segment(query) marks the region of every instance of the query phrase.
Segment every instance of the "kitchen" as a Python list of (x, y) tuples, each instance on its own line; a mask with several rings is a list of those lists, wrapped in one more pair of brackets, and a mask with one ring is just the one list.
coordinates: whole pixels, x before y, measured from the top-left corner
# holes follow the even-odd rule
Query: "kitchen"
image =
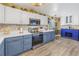
[(31, 50), (35, 48), (36, 48), (40, 47), (37, 45), (41, 45), (40, 46), (45, 44), (46, 43), (50, 41), (53, 41), (55, 37), (55, 33), (54, 30), (50, 29), (52, 30), (48, 29), (48, 17), (46, 16), (41, 15), (27, 12), (25, 11), (23, 11), (19, 9), (15, 8), (15, 6), (11, 5), (13, 6), (8, 5), (8, 3), (6, 4), (0, 4), (0, 57), (1, 55), (4, 56), (13, 56), (18, 55), (24, 52), (25, 51)]
[(67, 56), (75, 55), (79, 55), (79, 50), (78, 52), (79, 48), (78, 49), (79, 41), (79, 15), (78, 17), (79, 13), (79, 3), (0, 3), (0, 56), (55, 56), (53, 55), (58, 56), (62, 56), (69, 55)]

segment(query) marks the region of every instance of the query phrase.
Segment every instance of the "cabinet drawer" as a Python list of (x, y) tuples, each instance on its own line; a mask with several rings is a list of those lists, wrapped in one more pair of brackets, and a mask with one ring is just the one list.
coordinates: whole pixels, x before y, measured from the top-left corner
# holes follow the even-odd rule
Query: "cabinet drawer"
[(32, 35), (24, 35), (23, 38), (26, 39), (32, 37)]
[(48, 34), (50, 32), (43, 32), (43, 34)]
[(6, 40), (6, 42), (17, 41), (19, 39), (23, 39), (23, 37), (21, 36), (16, 36), (18, 37), (13, 37), (5, 38)]

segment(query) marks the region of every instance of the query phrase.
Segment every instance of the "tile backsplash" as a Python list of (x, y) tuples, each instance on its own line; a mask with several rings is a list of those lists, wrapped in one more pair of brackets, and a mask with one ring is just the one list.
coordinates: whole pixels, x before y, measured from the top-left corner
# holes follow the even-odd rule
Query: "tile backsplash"
[(39, 27), (41, 30), (41, 27), (43, 28), (42, 29), (46, 29), (48, 27), (46, 26), (33, 26), (23, 25), (10, 25), (6, 24), (8, 25), (2, 24), (0, 24), (0, 33), (5, 34), (9, 34), (13, 32), (17, 32), (22, 33), (20, 32), (28, 31), (28, 28), (31, 27)]
[(0, 24), (0, 33), (8, 34), (15, 31), (16, 32), (20, 30), (20, 28), (23, 28), (21, 29), (25, 31), (26, 30), (27, 32), (28, 26), (20, 25), (4, 25)]
[(60, 27), (62, 28), (69, 29), (69, 27), (72, 29), (79, 29), (79, 25), (64, 25)]

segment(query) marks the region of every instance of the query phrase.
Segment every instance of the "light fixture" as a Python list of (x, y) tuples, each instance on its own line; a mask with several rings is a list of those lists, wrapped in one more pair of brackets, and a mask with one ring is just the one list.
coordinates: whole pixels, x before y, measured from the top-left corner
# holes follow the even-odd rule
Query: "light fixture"
[(32, 6), (41, 6), (43, 4), (41, 3), (32, 3)]

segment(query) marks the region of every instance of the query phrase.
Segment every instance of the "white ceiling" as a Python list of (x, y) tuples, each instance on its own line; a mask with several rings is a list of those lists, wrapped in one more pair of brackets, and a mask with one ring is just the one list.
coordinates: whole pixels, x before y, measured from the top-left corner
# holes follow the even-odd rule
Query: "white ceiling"
[(25, 8), (31, 9), (42, 12), (43, 13), (47, 14), (52, 16), (56, 14), (56, 15), (60, 15), (66, 13), (79, 13), (79, 3), (43, 3), (43, 5), (41, 6), (32, 6), (32, 4), (30, 3), (15, 3), (16, 5), (21, 6)]

